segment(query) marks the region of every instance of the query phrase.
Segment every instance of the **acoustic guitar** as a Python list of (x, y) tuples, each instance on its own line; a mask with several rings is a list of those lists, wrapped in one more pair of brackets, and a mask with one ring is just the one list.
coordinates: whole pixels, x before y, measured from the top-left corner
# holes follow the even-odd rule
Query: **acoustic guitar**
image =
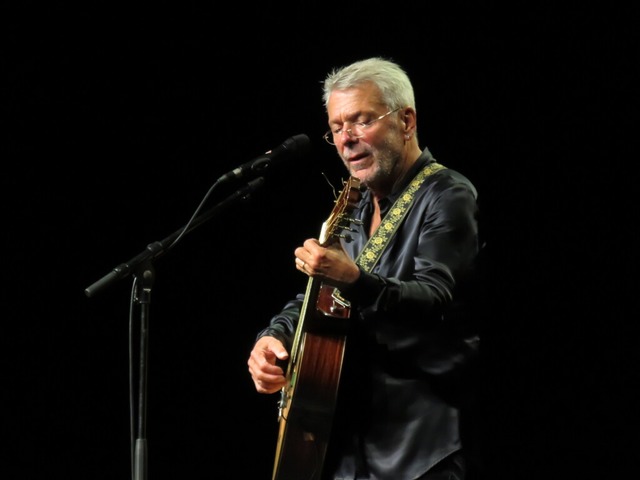
[[(279, 429), (272, 480), (319, 480), (321, 475), (331, 430), (347, 337), (346, 333), (350, 311), (350, 303), (341, 297), (337, 289), (310, 276), (286, 369), (287, 384), (282, 388), (278, 408)], [(344, 186), (328, 219), (323, 223), (319, 241), (324, 247), (338, 241), (355, 221), (347, 217), (360, 199), (360, 180), (351, 176)]]

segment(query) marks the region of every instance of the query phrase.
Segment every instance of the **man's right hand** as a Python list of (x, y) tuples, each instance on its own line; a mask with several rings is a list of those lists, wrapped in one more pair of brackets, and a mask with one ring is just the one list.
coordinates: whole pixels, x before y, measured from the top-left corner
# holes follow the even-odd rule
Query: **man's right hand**
[(248, 368), (255, 385), (256, 389), (259, 393), (274, 393), (279, 391), (286, 383), (285, 374), (283, 370), (276, 362), (279, 360), (287, 360), (289, 356), (283, 345), (278, 339), (268, 336), (263, 336), (255, 344), (250, 354), (248, 361)]

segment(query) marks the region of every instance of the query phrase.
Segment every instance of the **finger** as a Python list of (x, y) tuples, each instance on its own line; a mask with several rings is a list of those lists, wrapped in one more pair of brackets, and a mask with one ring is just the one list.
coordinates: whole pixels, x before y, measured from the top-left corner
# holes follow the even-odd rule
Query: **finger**
[(307, 269), (308, 264), (304, 261), (299, 258), (296, 258), (295, 263), (296, 263), (296, 267), (302, 272), (307, 274), (311, 274), (310, 273)]

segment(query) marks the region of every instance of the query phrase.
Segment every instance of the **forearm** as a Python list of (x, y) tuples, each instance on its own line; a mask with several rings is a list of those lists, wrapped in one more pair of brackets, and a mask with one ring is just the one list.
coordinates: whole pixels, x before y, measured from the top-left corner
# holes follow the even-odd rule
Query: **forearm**
[(284, 307), (281, 312), (271, 318), (269, 326), (258, 333), (256, 339), (266, 336), (272, 336), (280, 340), (287, 349), (290, 350), (292, 340), (299, 317), (301, 308), (303, 301), (303, 297), (300, 293), (295, 299), (288, 302)]
[(452, 293), (455, 282), (446, 269), (441, 269), (437, 272), (431, 272), (428, 278), (405, 281), (401, 281), (395, 278), (388, 278), (362, 271), (358, 280), (340, 292), (358, 309), (363, 318), (381, 315), (408, 320), (407, 315), (414, 317), (418, 315), (423, 318), (434, 317), (445, 309), (452, 299)]

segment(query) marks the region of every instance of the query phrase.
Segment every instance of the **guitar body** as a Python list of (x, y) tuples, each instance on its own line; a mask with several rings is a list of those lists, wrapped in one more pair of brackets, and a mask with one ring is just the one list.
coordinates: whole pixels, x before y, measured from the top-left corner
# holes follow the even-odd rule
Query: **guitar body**
[(325, 335), (305, 334), (303, 341), (305, 353), (300, 358), (301, 364), (296, 373), (297, 377), (296, 384), (287, 392), (289, 407), (283, 408), (283, 416), (280, 420), (277, 460), (274, 470), (274, 480), (289, 480), (300, 479), (319, 480), (328, 444), (336, 399), (336, 389), (339, 382), (345, 343), (344, 337), (339, 335)]
[[(347, 338), (347, 331), (350, 313), (350, 304), (341, 297), (336, 289), (310, 276), (286, 372), (287, 384), (282, 390), (279, 405), (279, 432), (272, 480), (320, 480), (330, 435)], [(329, 219), (324, 223), (320, 243), (326, 246), (337, 237), (339, 229), (347, 229), (345, 216), (359, 198), (359, 181), (353, 177), (343, 190)]]

